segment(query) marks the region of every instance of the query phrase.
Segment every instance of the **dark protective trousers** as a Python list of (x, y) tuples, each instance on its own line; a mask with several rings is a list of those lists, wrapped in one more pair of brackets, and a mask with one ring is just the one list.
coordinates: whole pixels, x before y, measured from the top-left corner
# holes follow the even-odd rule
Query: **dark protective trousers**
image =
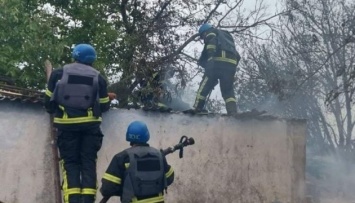
[(103, 135), (99, 127), (94, 129), (78, 131), (68, 131), (58, 130), (58, 138), (57, 142), (61, 159), (62, 176), (63, 180), (62, 185), (64, 203), (94, 203), (96, 195), (97, 185), (96, 165), (97, 153), (100, 149), (102, 144)]
[(206, 69), (198, 90), (194, 106), (195, 110), (201, 110), (204, 108), (207, 97), (213, 89), (218, 83), (219, 79), (221, 92), (225, 102), (226, 106), (227, 113), (231, 115), (237, 113), (236, 100), (234, 90), (234, 78), (236, 71), (236, 65), (230, 63), (224, 62), (215, 61), (212, 67), (208, 70)]

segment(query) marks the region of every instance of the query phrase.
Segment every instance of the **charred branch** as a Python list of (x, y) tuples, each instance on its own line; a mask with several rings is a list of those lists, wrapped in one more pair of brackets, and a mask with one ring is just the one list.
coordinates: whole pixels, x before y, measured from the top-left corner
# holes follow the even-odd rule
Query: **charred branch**
[(223, 1), (222, 0), (218, 0), (216, 5), (215, 6), (205, 19), (204, 22), (205, 23), (207, 23), (216, 11)]
[(241, 0), (237, 2), (236, 5), (235, 5), (227, 11), (225, 15), (221, 16), (223, 17), (218, 21), (217, 27), (220, 27), (222, 21), (236, 8), (241, 4), (243, 0)]

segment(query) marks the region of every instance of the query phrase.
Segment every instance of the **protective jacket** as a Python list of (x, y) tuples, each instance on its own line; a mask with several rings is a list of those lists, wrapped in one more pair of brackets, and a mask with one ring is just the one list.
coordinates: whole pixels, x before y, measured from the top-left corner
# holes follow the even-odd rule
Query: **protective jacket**
[(159, 203), (164, 202), (163, 193), (165, 188), (173, 182), (174, 178), (174, 172), (171, 166), (167, 164), (166, 158), (162, 155), (160, 151), (151, 147), (147, 144), (134, 146), (125, 150), (120, 153), (115, 155), (112, 160), (102, 179), (102, 185), (101, 192), (103, 196), (120, 196), (123, 203), (133, 202), (138, 203)]
[(236, 99), (234, 91), (234, 77), (237, 70), (237, 66), (241, 57), (236, 50), (233, 38), (229, 32), (213, 28), (209, 28), (203, 35), (204, 42), (205, 46), (198, 62), (205, 70), (203, 78), (198, 89), (194, 106), (195, 110), (200, 111), (204, 109), (206, 102), (207, 97), (220, 80), (220, 86), (221, 92), (226, 104), (226, 110), (229, 115), (235, 115), (237, 112)]
[(224, 62), (237, 66), (238, 63), (240, 59), (240, 55), (239, 54), (236, 50), (233, 38), (230, 33), (226, 31), (213, 28), (212, 28), (208, 30), (204, 36), (204, 48), (202, 52), (201, 56), (198, 62), (202, 67), (205, 67), (207, 62), (210, 61), (217, 61)]
[(48, 82), (48, 86), (46, 90), (45, 105), (48, 113), (54, 113), (54, 126), (62, 130), (74, 130), (87, 129), (87, 127), (98, 127), (102, 120), (101, 113), (107, 111), (109, 108), (110, 103), (107, 92), (107, 84), (104, 78), (95, 69), (90, 66), (78, 63), (75, 63), (64, 66), (65, 67), (53, 71)]
[[(156, 71), (151, 73), (149, 79), (143, 79), (139, 82), (141, 89), (138, 94), (142, 103), (143, 103), (145, 107), (155, 108), (159, 108), (163, 109), (165, 108), (169, 108), (168, 106), (161, 102), (161, 97), (169, 94), (166, 89), (164, 85), (165, 81), (164, 80), (169, 78), (165, 77), (164, 76), (165, 72), (164, 74), (162, 71)], [(173, 74), (168, 75), (169, 77), (173, 77)]]

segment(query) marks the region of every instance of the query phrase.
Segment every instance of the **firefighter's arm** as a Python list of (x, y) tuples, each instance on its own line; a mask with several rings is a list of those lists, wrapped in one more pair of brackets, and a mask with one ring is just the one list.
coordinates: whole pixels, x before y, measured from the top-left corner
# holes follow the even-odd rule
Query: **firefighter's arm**
[(163, 159), (165, 171), (165, 175), (167, 179), (167, 184), (168, 186), (172, 184), (174, 180), (174, 176), (175, 176), (173, 168), (168, 164), (166, 159), (164, 155)]
[(44, 101), (44, 105), (45, 107), (47, 112), (51, 114), (54, 113), (56, 106), (57, 105), (53, 102), (50, 102), (52, 96), (57, 82), (61, 77), (62, 73), (62, 69), (55, 69), (51, 74), (49, 79), (47, 83), (47, 87), (45, 93)]
[(103, 176), (101, 182), (102, 182), (102, 186), (100, 190), (101, 193), (103, 197), (120, 196), (122, 193), (122, 186), (123, 182), (122, 177), (123, 179), (124, 169), (122, 168), (123, 162), (123, 160), (119, 157), (121, 157), (119, 153), (118, 155), (114, 156), (109, 166)]
[(100, 75), (99, 76), (99, 98), (100, 108), (101, 112), (105, 112), (109, 110), (110, 106), (110, 99), (107, 90), (107, 83), (105, 79)]
[(207, 54), (208, 58), (214, 57), (217, 49), (217, 37), (216, 33), (212, 31), (207, 32), (204, 38), (205, 48), (206, 51), (207, 49)]
[(201, 54), (200, 58), (198, 60), (198, 65), (204, 68), (206, 65), (208, 58), (207, 51), (204, 47), (204, 49)]

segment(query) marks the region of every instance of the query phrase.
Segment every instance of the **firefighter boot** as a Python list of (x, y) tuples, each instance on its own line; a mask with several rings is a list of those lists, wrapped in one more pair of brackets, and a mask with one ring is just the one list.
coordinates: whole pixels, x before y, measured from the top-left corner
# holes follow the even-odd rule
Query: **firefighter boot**
[(194, 103), (194, 107), (195, 108), (184, 111), (187, 113), (196, 114), (203, 115), (208, 114), (208, 111), (204, 109), (205, 101), (203, 100), (196, 100), (195, 105)]

